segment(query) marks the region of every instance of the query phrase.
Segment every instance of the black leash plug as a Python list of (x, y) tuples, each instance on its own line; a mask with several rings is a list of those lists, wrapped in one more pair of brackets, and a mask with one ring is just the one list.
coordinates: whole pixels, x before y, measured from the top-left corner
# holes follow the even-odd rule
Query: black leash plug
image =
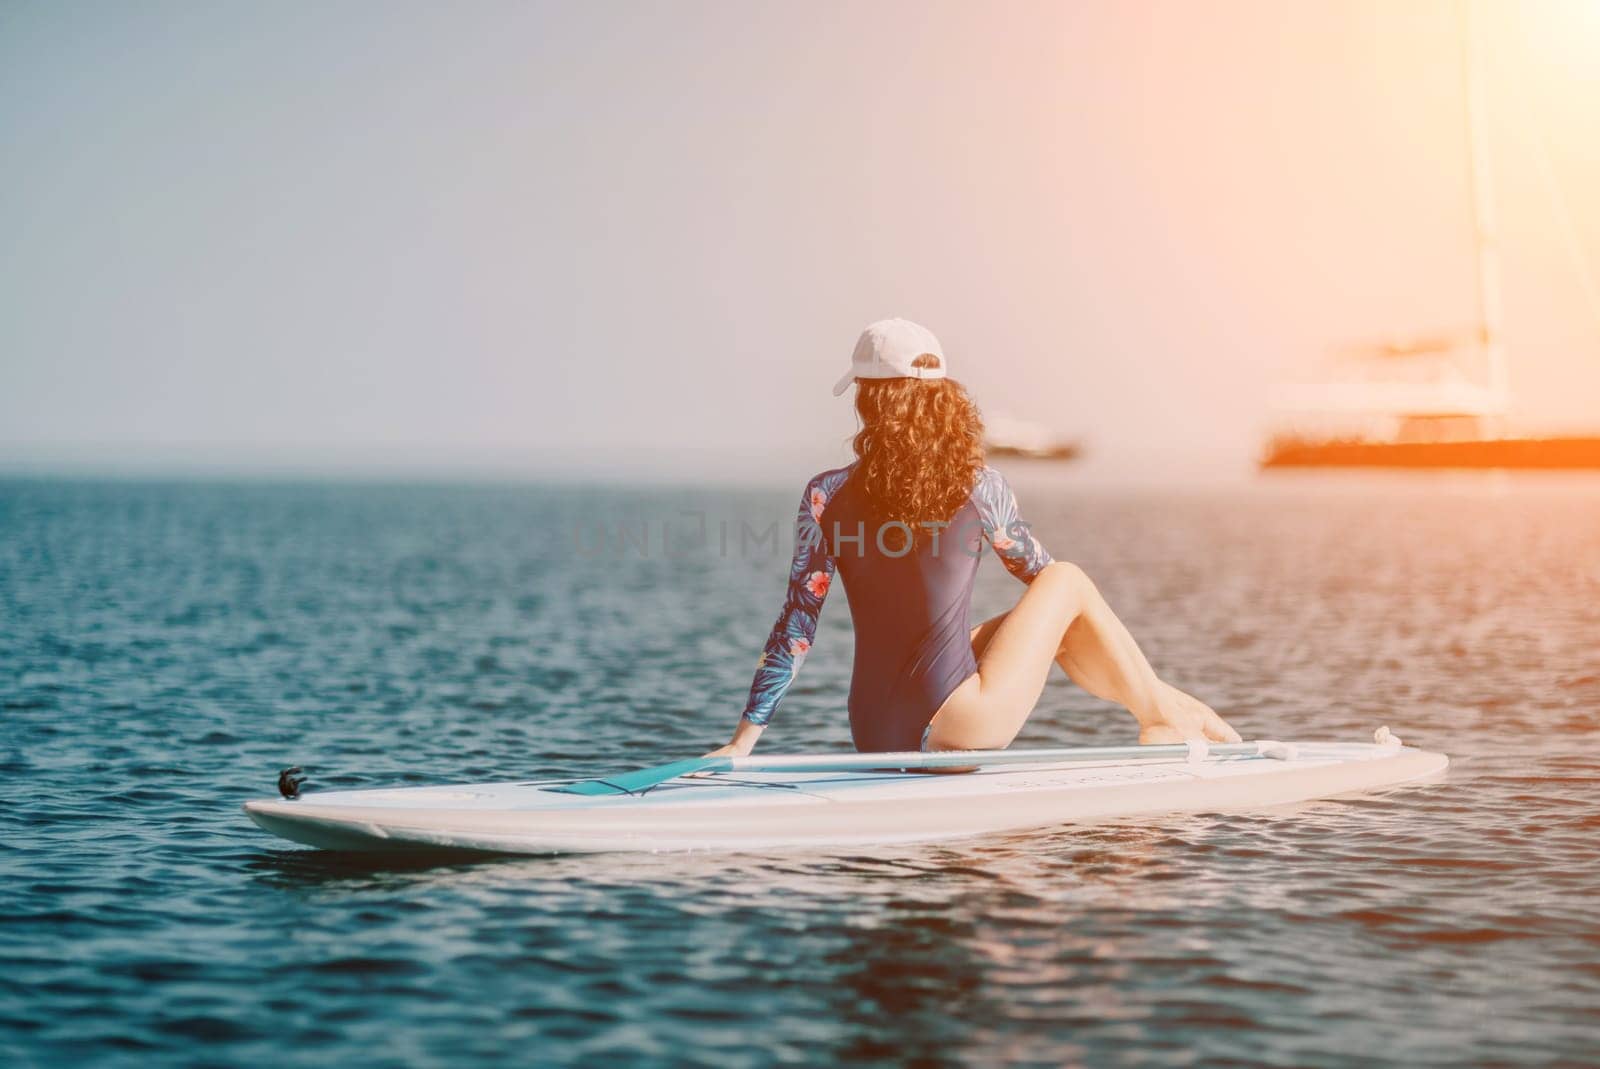
[(299, 795), (301, 786), (307, 779), (298, 765), (280, 770), (277, 783), (280, 794), (287, 799), (296, 799)]

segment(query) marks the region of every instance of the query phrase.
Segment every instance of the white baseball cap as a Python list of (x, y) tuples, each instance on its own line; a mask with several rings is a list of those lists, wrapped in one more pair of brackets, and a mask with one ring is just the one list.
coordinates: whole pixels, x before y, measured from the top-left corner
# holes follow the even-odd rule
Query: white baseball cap
[[(901, 378), (940, 379), (946, 377), (945, 358), (937, 338), (926, 328), (905, 319), (891, 318), (872, 323), (862, 333), (855, 346), (850, 370), (838, 381), (833, 390), (834, 397), (840, 395), (857, 379), (884, 379)], [(936, 366), (916, 367), (913, 362), (925, 353), (939, 358)]]

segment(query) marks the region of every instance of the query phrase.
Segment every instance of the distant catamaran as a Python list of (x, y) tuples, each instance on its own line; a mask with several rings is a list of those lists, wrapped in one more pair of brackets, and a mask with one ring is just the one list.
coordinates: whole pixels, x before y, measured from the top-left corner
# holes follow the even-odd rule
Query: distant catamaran
[(1346, 354), (1344, 380), (1279, 389), (1274, 408), (1292, 424), (1343, 424), (1343, 434), (1294, 431), (1278, 434), (1269, 441), (1261, 467), (1528, 468), (1600, 468), (1600, 436), (1523, 437), (1505, 433), (1510, 397), (1508, 360), (1502, 332), (1503, 317), (1492, 170), (1485, 125), (1483, 59), (1474, 24), (1471, 0), (1461, 0), (1461, 13), (1466, 116), (1476, 244), (1479, 322), (1475, 331), (1361, 348)]

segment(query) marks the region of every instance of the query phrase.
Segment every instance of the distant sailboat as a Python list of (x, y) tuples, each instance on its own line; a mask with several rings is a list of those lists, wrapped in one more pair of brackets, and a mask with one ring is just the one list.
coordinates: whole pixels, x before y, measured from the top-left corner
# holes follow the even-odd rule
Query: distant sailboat
[(1470, 334), (1388, 342), (1343, 353), (1341, 380), (1279, 389), (1273, 407), (1297, 429), (1274, 435), (1260, 462), (1263, 468), (1325, 467), (1466, 468), (1600, 468), (1600, 436), (1521, 437), (1505, 433), (1510, 397), (1508, 360), (1502, 332), (1503, 319), (1492, 172), (1485, 125), (1482, 60), (1470, 0), (1461, 1), (1469, 162), (1476, 240), (1479, 324)]
[(985, 417), (985, 450), (988, 456), (1043, 460), (1066, 461), (1078, 458), (1082, 452), (1078, 442), (1063, 438), (1043, 426), (1005, 415)]

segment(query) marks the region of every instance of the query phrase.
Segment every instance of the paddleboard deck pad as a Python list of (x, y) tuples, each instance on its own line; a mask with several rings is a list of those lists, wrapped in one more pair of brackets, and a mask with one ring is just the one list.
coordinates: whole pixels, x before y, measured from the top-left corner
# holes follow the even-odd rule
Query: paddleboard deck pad
[[(881, 769), (805, 770), (806, 755), (716, 760), (711, 765), (784, 765), (777, 770), (674, 774), (694, 761), (663, 766), (655, 780), (640, 771), (606, 780), (527, 782), (316, 792), (293, 798), (247, 802), (244, 811), (263, 829), (289, 840), (335, 851), (459, 850), (508, 854), (756, 850), (793, 847), (840, 848), (939, 840), (1150, 815), (1249, 810), (1391, 787), (1433, 777), (1447, 768), (1446, 755), (1388, 743), (1245, 743), (1186, 758), (1153, 754), (1176, 747), (1135, 748), (1032, 751), (1002, 751), (1005, 763), (979, 764), (975, 771), (939, 775), (895, 768), (896, 755), (841, 755), (839, 761), (879, 761)], [(810, 763), (826, 765), (827, 755), (815, 755)]]

